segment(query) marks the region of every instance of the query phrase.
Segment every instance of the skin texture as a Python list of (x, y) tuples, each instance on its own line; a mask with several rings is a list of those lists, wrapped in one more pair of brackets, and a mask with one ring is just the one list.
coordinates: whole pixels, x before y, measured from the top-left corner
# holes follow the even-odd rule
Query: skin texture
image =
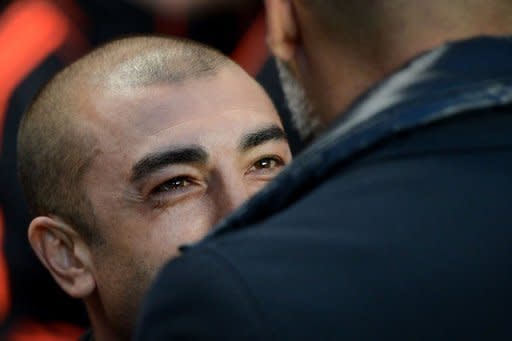
[(80, 109), (73, 118), (78, 128), (94, 137), (90, 150), (94, 156), (83, 174), (82, 185), (91, 209), (89, 213), (97, 239), (94, 243), (87, 240), (71, 225), (56, 214), (36, 216), (29, 227), (29, 239), (34, 250), (60, 286), (70, 295), (83, 300), (87, 308), (96, 340), (125, 340), (130, 338), (139, 304), (152, 279), (167, 260), (179, 255), (178, 246), (199, 241), (211, 228), (274, 178), (291, 159), (291, 154), (278, 116), (271, 102), (260, 86), (236, 65), (228, 63), (213, 73), (174, 82), (163, 81), (149, 84), (125, 86), (117, 81), (108, 85), (89, 87), (87, 82), (76, 82), (74, 92), (80, 96), (73, 97)]

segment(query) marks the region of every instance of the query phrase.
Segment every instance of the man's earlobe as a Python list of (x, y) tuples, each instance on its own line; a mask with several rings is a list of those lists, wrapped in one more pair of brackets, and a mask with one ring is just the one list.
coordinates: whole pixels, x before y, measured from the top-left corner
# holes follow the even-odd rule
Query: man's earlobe
[(87, 248), (77, 233), (68, 225), (59, 219), (50, 217), (37, 217), (31, 222), (28, 233), (29, 241), (33, 249), (40, 260), (63, 290), (71, 296), (77, 298), (84, 298), (92, 294), (95, 288), (95, 281), (91, 267), (91, 258)]
[(267, 11), (268, 33), (267, 42), (273, 54), (279, 59), (285, 62), (291, 62), (295, 55), (297, 48), (300, 43), (300, 32), (295, 10), (295, 5), (293, 0), (265, 0)]

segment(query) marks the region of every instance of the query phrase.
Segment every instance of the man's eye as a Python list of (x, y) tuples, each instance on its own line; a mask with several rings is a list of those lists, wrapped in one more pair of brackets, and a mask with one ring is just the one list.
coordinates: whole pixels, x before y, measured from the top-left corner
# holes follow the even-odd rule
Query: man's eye
[(165, 182), (158, 186), (153, 190), (153, 193), (157, 193), (168, 192), (179, 190), (187, 187), (191, 185), (192, 183), (188, 178), (184, 177), (177, 177)]
[(276, 157), (265, 157), (255, 162), (253, 165), (249, 170), (249, 172), (262, 171), (270, 171), (276, 169), (276, 168), (284, 166), (284, 163), (280, 158)]
[(268, 169), (275, 168), (277, 165), (277, 160), (269, 158), (268, 158), (257, 161), (256, 164), (253, 166), (258, 169)]

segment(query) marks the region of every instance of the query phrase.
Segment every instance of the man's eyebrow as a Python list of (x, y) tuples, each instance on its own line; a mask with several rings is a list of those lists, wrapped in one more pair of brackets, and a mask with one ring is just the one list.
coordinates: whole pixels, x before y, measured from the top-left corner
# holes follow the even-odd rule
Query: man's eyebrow
[(208, 154), (202, 147), (196, 146), (185, 146), (187, 147), (171, 148), (165, 151), (149, 154), (145, 156), (132, 167), (131, 177), (130, 178), (132, 182), (137, 182), (165, 167), (175, 164), (200, 163), (206, 163), (208, 159)]
[(244, 151), (254, 148), (269, 141), (274, 140), (287, 140), (287, 137), (283, 129), (276, 125), (271, 125), (249, 133), (244, 135), (240, 140), (239, 145), (239, 150)]

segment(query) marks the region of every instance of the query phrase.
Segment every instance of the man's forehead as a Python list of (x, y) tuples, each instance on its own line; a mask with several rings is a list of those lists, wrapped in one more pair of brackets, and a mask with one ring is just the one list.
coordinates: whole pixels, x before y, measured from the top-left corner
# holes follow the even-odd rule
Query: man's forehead
[(216, 75), (192, 79), (177, 84), (160, 83), (142, 87), (98, 91), (98, 95), (92, 98), (95, 103), (95, 110), (98, 114), (102, 125), (114, 130), (131, 131), (151, 135), (156, 133), (162, 129), (182, 124), (189, 121), (220, 119), (226, 112), (239, 111), (243, 115), (253, 116), (258, 115), (275, 116), (277, 115), (270, 101), (261, 89), (251, 80), (242, 73), (238, 74), (228, 70)]

